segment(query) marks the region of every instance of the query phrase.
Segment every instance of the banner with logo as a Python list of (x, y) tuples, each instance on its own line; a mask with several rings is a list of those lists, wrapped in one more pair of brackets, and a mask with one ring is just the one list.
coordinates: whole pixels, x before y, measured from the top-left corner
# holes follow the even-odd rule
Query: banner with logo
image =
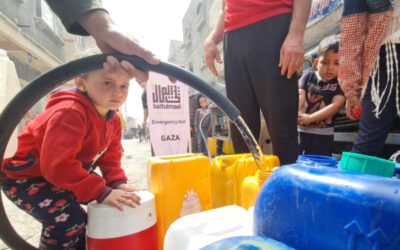
[(329, 14), (343, 5), (343, 0), (313, 0), (308, 21), (309, 22), (311, 22), (319, 19), (323, 17), (324, 16)]
[(173, 83), (165, 76), (154, 73), (150, 73), (146, 88), (149, 116), (149, 127), (150, 139), (155, 156), (173, 155), (186, 153), (189, 151), (190, 137), (189, 103), (189, 91), (188, 86), (180, 82)]

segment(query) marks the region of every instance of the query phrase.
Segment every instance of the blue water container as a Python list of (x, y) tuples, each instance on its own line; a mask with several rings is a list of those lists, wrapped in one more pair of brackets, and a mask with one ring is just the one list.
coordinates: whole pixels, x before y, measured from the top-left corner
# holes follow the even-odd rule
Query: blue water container
[(296, 250), (294, 249), (274, 240), (263, 237), (251, 236), (235, 236), (237, 237), (232, 237), (221, 240), (213, 243), (207, 246), (200, 249), (201, 250), (228, 250), (226, 249), (233, 250)]
[(400, 179), (382, 177), (359, 173), (343, 171), (337, 168), (318, 166), (309, 166), (297, 164), (282, 167), (275, 171), (268, 179), (261, 190), (255, 205), (254, 216), (254, 234), (274, 239), (298, 250), (382, 250), (387, 249), (396, 250), (400, 249)]

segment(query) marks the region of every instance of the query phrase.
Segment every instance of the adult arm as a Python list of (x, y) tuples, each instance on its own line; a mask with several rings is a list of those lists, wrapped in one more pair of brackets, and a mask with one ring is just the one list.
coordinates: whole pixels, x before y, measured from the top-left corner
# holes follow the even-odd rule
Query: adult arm
[(224, 33), (225, 5), (225, 1), (223, 0), (222, 3), (221, 9), (219, 12), (218, 19), (217, 17), (216, 23), (212, 31), (207, 38), (204, 44), (204, 59), (208, 67), (215, 76), (219, 75), (218, 74), (214, 61), (216, 61), (220, 64), (222, 64), (222, 62), (218, 49), (217, 45), (222, 41)]
[(311, 0), (293, 0), (293, 13), (291, 22), (288, 34), (281, 48), (280, 53), (280, 58), (279, 67), (281, 67), (281, 74), (286, 76), (290, 79), (295, 72), (302, 66), (304, 59), (304, 35), (308, 18), (311, 5)]

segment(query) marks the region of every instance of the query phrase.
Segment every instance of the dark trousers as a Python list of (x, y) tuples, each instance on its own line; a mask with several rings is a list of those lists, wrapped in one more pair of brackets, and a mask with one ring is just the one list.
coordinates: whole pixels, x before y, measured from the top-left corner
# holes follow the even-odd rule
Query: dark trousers
[[(291, 14), (282, 14), (233, 31), (227, 32), (224, 37), (224, 53), (225, 77), (228, 97), (240, 111), (243, 118), (257, 140), (260, 134), (260, 108), (266, 120), (273, 146), (273, 153), (279, 157), (282, 165), (295, 162), (297, 158), (297, 137), (298, 79), (295, 74), (290, 80), (281, 75), (279, 65), (280, 50), (288, 31), (291, 19)], [(250, 152), (236, 127), (232, 126), (231, 132), (235, 153)]]
[[(388, 102), (385, 108), (378, 118), (375, 115), (374, 109), (376, 108), (371, 99), (371, 80), (369, 80), (362, 106), (362, 114), (359, 123), (359, 129), (358, 136), (354, 143), (352, 151), (358, 153), (377, 156), (381, 153), (390, 129), (397, 114), (396, 103), (396, 88), (397, 84), (393, 84), (391, 92)], [(383, 45), (380, 51), (380, 59), (379, 66), (380, 72), (379, 76), (380, 84), (380, 92), (382, 94), (387, 84), (386, 61), (386, 55), (385, 48)], [(400, 72), (393, 72), (395, 83), (399, 81)], [(396, 45), (396, 50), (399, 61), (400, 49), (400, 45)], [(386, 91), (387, 95), (390, 92), (389, 87)], [(395, 71), (396, 66), (393, 66)], [(384, 106), (384, 103), (380, 104)]]
[(223, 154), (223, 145), (224, 141), (222, 140), (217, 139), (216, 142), (216, 155), (218, 156)]
[(85, 231), (87, 216), (85, 211), (76, 200), (72, 193), (57, 187), (48, 182), (43, 178), (33, 178), (22, 180), (6, 180), (2, 187), (5, 194), (14, 204), (37, 220), (42, 224), (42, 232), (40, 242), (40, 249), (53, 249), (57, 250), (70, 248), (79, 249), (85, 249)]
[(334, 140), (334, 136), (332, 135), (320, 135), (307, 133), (299, 132), (299, 140), (300, 138), (299, 147), (299, 154), (318, 155), (332, 156), (333, 150)]
[(208, 142), (207, 140), (209, 136), (209, 131), (208, 127), (204, 128), (201, 128), (202, 133), (203, 131), (204, 139), (203, 138), (200, 131), (197, 132), (197, 148), (199, 153), (203, 153), (207, 154), (207, 150), (206, 145)]

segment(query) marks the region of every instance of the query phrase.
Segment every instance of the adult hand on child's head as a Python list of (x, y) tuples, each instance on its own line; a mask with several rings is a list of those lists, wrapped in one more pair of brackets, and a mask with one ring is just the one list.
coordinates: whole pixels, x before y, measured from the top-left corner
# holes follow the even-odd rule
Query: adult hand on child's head
[(103, 63), (103, 69), (109, 74), (121, 74), (121, 70), (126, 74), (129, 79), (136, 78), (140, 81), (145, 81), (148, 77), (148, 72), (144, 72), (137, 69), (130, 63), (126, 61), (123, 61), (119, 62), (116, 58), (112, 56), (108, 56), (106, 59), (106, 62)]
[(130, 207), (134, 208), (139, 205), (140, 205), (140, 197), (135, 194), (131, 192), (127, 192), (119, 189), (113, 189), (109, 195), (104, 199), (102, 203), (105, 204), (112, 206), (117, 208), (118, 210), (123, 211), (123, 205), (126, 205)]
[[(359, 98), (355, 96), (350, 97), (346, 98), (346, 106), (345, 104), (346, 113), (347, 117), (352, 120), (359, 120), (360, 116), (361, 108), (361, 103), (359, 102)], [(356, 110), (357, 112), (357, 113), (355, 112)], [(358, 110), (360, 111), (357, 111)]]
[(216, 76), (218, 76), (218, 72), (215, 66), (214, 60), (215, 61), (216, 61), (220, 64), (222, 64), (222, 61), (219, 53), (218, 48), (216, 44), (213, 39), (209, 38), (207, 38), (204, 44), (204, 58), (205, 62), (212, 73)]
[(300, 69), (304, 62), (304, 53), (303, 36), (299, 35), (293, 35), (289, 33), (284, 42), (281, 48), (280, 53), (280, 57), (279, 66), (281, 69), (281, 75), (286, 76), (289, 80), (295, 72)]
[[(153, 53), (141, 46), (137, 40), (124, 32), (116, 25), (105, 11), (98, 10), (87, 13), (80, 21), (80, 23), (85, 29), (95, 40), (97, 45), (103, 53), (118, 52), (128, 55), (135, 55), (140, 57), (149, 63), (155, 65), (160, 63), (160, 60)], [(121, 66), (130, 74), (134, 77), (144, 81), (148, 79), (148, 72), (138, 71), (133, 65), (128, 62), (121, 62)]]

